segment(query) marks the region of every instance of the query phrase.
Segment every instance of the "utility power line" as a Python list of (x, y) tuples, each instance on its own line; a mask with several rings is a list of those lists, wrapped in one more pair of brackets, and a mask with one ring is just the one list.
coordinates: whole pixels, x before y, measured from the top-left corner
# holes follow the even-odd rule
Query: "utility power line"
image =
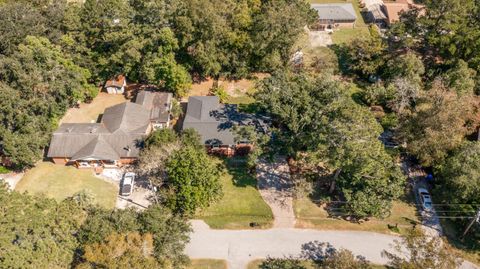
[(467, 227), (461, 237), (462, 238), (466, 235), (475, 222), (479, 223), (480, 221), (480, 208), (479, 208), (475, 216)]

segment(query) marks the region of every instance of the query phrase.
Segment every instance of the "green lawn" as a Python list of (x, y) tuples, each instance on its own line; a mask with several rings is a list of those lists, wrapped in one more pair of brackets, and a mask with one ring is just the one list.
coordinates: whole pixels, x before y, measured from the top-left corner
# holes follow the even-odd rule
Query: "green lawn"
[(352, 3), (353, 6), (356, 12), (357, 18), (355, 28), (351, 29), (343, 29), (335, 30), (332, 35), (332, 39), (334, 44), (346, 43), (352, 40), (357, 38), (361, 38), (369, 35), (368, 25), (365, 22), (361, 14), (358, 0), (310, 0), (310, 3), (318, 3), (322, 4), (333, 3)]
[(250, 223), (256, 222), (262, 228), (266, 228), (271, 227), (273, 220), (273, 215), (268, 205), (264, 202), (256, 188), (256, 178), (247, 173), (247, 169), (242, 165), (238, 167), (229, 166), (221, 177), (224, 195), (222, 199), (207, 209), (200, 213), (197, 217), (204, 220), (211, 228), (220, 229), (245, 229), (250, 228)]
[(5, 167), (0, 165), (0, 174), (6, 174), (12, 172), (7, 168)]
[[(260, 266), (264, 260), (256, 260), (249, 263), (247, 269), (260, 269)], [(302, 265), (309, 269), (313, 269), (315, 268), (315, 264), (314, 266), (313, 262), (308, 261), (304, 261), (303, 263), (302, 261)]]
[[(259, 267), (263, 261), (264, 260), (256, 260), (249, 263), (247, 269), (258, 269), (261, 267)], [(305, 261), (301, 264), (307, 268), (309, 269), (313, 269), (316, 268), (314, 263), (309, 261)], [(370, 264), (370, 269), (386, 269), (387, 267), (383, 265), (379, 265), (373, 264), (371, 266)]]
[(188, 269), (227, 269), (227, 264), (225, 260), (202, 259), (193, 259), (192, 261), (191, 259), (191, 264), (186, 268)]
[(342, 29), (334, 31), (332, 35), (332, 40), (334, 44), (338, 44), (351, 42), (353, 39), (362, 38), (369, 36), (370, 34), (368, 27), (355, 27), (357, 28), (349, 29)]
[[(235, 96), (229, 96), (226, 102), (231, 104), (246, 105), (251, 104), (255, 102), (255, 100), (253, 97), (256, 91), (256, 87), (252, 87), (246, 90), (246, 92), (242, 92), (238, 90), (235, 92)], [(256, 78), (255, 81), (257, 80)]]
[(85, 170), (79, 169), (69, 166), (58, 165), (48, 162), (42, 162), (35, 167), (28, 171), (17, 185), (16, 190), (20, 192), (27, 192), (35, 194), (42, 194), (60, 201), (81, 191), (86, 191), (93, 195), (96, 203), (106, 208), (114, 208), (118, 191), (118, 187), (94, 176), (92, 170)]
[(324, 230), (356, 230), (376, 232), (389, 234), (394, 232), (387, 225), (397, 226), (401, 234), (402, 233), (413, 226), (413, 223), (418, 223), (417, 212), (415, 207), (405, 202), (399, 201), (394, 202), (391, 214), (388, 218), (382, 219), (373, 218), (360, 224), (352, 222), (342, 219), (329, 217), (329, 215), (325, 208), (317, 205), (308, 198), (303, 198), (294, 200), (294, 209), (297, 220), (297, 227), (321, 229)]

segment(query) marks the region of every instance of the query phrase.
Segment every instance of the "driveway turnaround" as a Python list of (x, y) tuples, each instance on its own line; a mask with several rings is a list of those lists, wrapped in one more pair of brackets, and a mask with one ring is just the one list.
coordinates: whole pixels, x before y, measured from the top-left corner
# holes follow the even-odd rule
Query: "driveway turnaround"
[(191, 240), (186, 249), (186, 254), (193, 259), (220, 259), (227, 260), (229, 269), (245, 269), (250, 261), (272, 257), (297, 256), (302, 253), (302, 245), (305, 250), (306, 248), (305, 244), (311, 243), (316, 241), (321, 242), (327, 242), (337, 249), (342, 248), (348, 249), (356, 255), (362, 255), (373, 263), (384, 264), (388, 261), (380, 255), (384, 249), (391, 250), (391, 245), (399, 237), (375, 233), (347, 231), (324, 231), (305, 229), (283, 228), (279, 228), (264, 230), (216, 230), (210, 229), (203, 221), (193, 220), (192, 224), (194, 231), (191, 235)]

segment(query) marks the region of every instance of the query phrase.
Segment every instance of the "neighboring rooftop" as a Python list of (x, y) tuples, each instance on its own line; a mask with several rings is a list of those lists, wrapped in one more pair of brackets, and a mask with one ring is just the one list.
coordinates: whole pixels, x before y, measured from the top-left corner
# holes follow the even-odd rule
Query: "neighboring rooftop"
[(169, 112), (173, 97), (172, 93), (159, 92), (147, 91), (142, 91), (137, 94), (136, 101), (137, 104), (141, 105), (150, 111), (150, 120), (153, 121), (164, 122), (168, 122), (169, 118)]
[(357, 19), (356, 13), (351, 3), (333, 3), (331, 4), (312, 4), (311, 7), (317, 11), (319, 16), (319, 20), (330, 20), (334, 21), (339, 20), (353, 21)]
[(406, 12), (414, 8), (416, 8), (420, 10), (420, 14), (424, 13), (423, 9), (425, 9), (423, 5), (416, 4), (411, 0), (398, 0), (396, 1), (385, 1), (384, 4), (385, 11), (387, 15), (388, 21), (388, 23), (391, 23), (396, 22), (400, 20), (400, 15), (404, 12)]
[(50, 157), (61, 157), (70, 158), (73, 160), (86, 160), (90, 159), (111, 160), (117, 160), (124, 158), (138, 157), (139, 151), (139, 143), (150, 129), (150, 111), (141, 105), (129, 102), (125, 102), (108, 108), (105, 111), (101, 123), (69, 123), (63, 124), (54, 132), (47, 156)]

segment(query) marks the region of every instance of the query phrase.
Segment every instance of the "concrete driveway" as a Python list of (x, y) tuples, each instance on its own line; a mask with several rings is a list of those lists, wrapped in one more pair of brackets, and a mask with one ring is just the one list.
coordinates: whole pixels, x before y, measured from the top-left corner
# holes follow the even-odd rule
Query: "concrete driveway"
[(373, 263), (383, 264), (388, 261), (381, 256), (382, 251), (386, 249), (391, 250), (390, 246), (398, 237), (394, 236), (367, 232), (341, 231), (324, 231), (305, 229), (283, 228), (264, 230), (212, 230), (203, 221), (195, 220), (192, 224), (194, 231), (191, 235), (191, 240), (186, 249), (186, 254), (193, 259), (220, 259), (227, 260), (229, 269), (245, 269), (249, 262), (258, 259), (264, 259), (268, 257), (282, 257), (292, 255), (296, 256), (300, 255), (307, 244), (315, 241), (324, 242), (328, 242), (338, 249), (343, 248), (351, 250), (354, 254), (363, 256)]
[(277, 157), (273, 163), (263, 159), (259, 160), (256, 170), (258, 183), (258, 188), (261, 195), (264, 200), (270, 207), (274, 216), (274, 228), (293, 228), (295, 225), (295, 217), (293, 207), (292, 184), (289, 167), (285, 157)]
[[(131, 195), (127, 196), (122, 196), (118, 195), (115, 207), (119, 209), (125, 209), (129, 207), (133, 207), (141, 210), (146, 208), (152, 203), (151, 198), (154, 194), (153, 191), (148, 188), (148, 182), (145, 182), (145, 180), (139, 177), (137, 177), (134, 185), (134, 189)], [(116, 169), (104, 169), (102, 173), (97, 176), (101, 178), (119, 185), (119, 186), (126, 169)]]

